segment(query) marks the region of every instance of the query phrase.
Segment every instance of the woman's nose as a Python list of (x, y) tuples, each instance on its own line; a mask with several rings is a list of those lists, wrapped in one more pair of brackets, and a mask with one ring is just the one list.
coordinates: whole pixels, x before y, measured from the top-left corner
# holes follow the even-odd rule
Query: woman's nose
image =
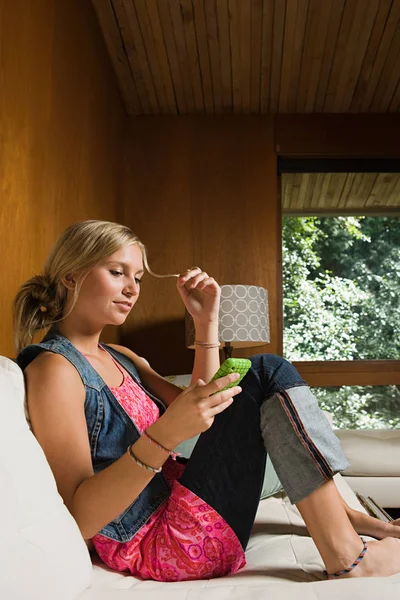
[(129, 282), (125, 289), (125, 293), (130, 296), (135, 295), (137, 295), (139, 292), (140, 286), (134, 279)]

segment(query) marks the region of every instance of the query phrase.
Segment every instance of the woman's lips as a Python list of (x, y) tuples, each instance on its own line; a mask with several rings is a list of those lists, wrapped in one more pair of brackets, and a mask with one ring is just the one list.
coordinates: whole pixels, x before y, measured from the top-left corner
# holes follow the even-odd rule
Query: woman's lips
[(128, 311), (132, 308), (132, 304), (128, 302), (113, 302), (125, 310)]

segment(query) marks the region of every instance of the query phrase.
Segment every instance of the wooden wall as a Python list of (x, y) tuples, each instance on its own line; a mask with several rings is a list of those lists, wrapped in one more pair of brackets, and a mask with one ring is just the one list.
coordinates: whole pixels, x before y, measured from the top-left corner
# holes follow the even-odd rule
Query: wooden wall
[[(276, 162), (272, 116), (219, 117), (148, 117), (132, 118), (126, 138), (123, 201), (119, 218), (136, 232), (148, 248), (150, 268), (157, 273), (179, 273), (194, 265), (200, 266), (222, 284), (234, 283), (253, 284), (266, 287), (269, 293), (271, 332), (271, 343), (258, 349), (234, 351), (234, 356), (280, 351), (279, 330), (281, 316), (280, 267), (281, 230), (277, 191)], [(146, 275), (138, 304), (122, 330), (121, 342), (146, 357), (161, 374), (190, 372), (194, 352), (184, 347), (184, 308), (176, 289), (176, 279), (159, 280)]]
[[(121, 146), (125, 116), (111, 65), (90, 0), (0, 0), (0, 239), (2, 258), (0, 308), (0, 354), (15, 356), (12, 341), (11, 309), (13, 297), (23, 281), (40, 271), (51, 246), (63, 229), (73, 222), (89, 218), (115, 220)], [(115, 333), (110, 331), (110, 339), (115, 339)]]

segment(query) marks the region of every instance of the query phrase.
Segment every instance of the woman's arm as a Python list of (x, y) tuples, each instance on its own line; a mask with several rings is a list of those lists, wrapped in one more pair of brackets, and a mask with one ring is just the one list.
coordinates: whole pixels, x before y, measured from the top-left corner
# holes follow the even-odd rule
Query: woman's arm
[[(218, 344), (218, 323), (221, 289), (217, 282), (199, 267), (194, 267), (179, 275), (177, 282), (177, 289), (188, 312), (192, 316), (195, 328), (195, 341)], [(220, 366), (219, 347), (209, 348), (199, 345), (195, 345), (195, 356), (191, 382), (196, 382), (199, 378), (208, 383)]]
[[(195, 346), (195, 355), (191, 381), (192, 383), (200, 379), (207, 383), (210, 381), (220, 366), (219, 348), (206, 348), (202, 346)], [(206, 324), (195, 324), (195, 339), (199, 341), (218, 343), (218, 321), (214, 321)]]
[[(55, 478), (58, 489), (67, 507), (77, 522), (84, 539), (89, 539), (126, 509), (141, 492), (151, 480), (154, 474), (137, 465), (126, 453), (111, 465), (101, 472), (94, 474), (92, 464), (86, 421), (84, 411), (85, 391), (79, 375), (75, 368), (62, 356), (44, 351), (25, 369), (28, 407), (34, 434), (44, 451)], [(155, 468), (160, 468), (168, 457), (167, 453), (150, 444), (141, 437), (132, 447), (134, 453), (140, 461)], [(173, 448), (175, 442), (159, 420), (147, 429), (148, 433), (168, 448)]]
[[(145, 469), (133, 461), (127, 453), (96, 475), (93, 470), (86, 422), (84, 410), (85, 391), (78, 372), (63, 356), (44, 351), (25, 369), (28, 408), (34, 434), (43, 449), (56, 481), (58, 489), (67, 507), (76, 521), (84, 539), (88, 540), (130, 506), (152, 479), (154, 473)], [(207, 386), (192, 386), (154, 423), (146, 429), (148, 435), (165, 448), (172, 449), (185, 439), (190, 438), (211, 426), (215, 415), (224, 410), (232, 403), (232, 397), (241, 391), (240, 386), (220, 392), (227, 384), (235, 381), (232, 374)], [(133, 454), (142, 462), (156, 469), (162, 466), (169, 454), (141, 437), (132, 445)]]

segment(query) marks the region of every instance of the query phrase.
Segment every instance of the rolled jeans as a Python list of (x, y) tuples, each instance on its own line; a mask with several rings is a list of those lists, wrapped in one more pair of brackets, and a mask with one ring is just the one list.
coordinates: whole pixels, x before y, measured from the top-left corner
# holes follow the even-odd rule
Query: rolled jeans
[(179, 482), (201, 498), (220, 514), (235, 532), (243, 548), (246, 549), (260, 499), (264, 475), (267, 452), (287, 495), (293, 504), (306, 497), (337, 473), (349, 467), (347, 461), (341, 450), (339, 441), (311, 391), (296, 369), (285, 359), (273, 354), (260, 354), (250, 357), (252, 366), (241, 382), (242, 392), (234, 397), (232, 404), (221, 413), (216, 415), (212, 426), (199, 437)]

